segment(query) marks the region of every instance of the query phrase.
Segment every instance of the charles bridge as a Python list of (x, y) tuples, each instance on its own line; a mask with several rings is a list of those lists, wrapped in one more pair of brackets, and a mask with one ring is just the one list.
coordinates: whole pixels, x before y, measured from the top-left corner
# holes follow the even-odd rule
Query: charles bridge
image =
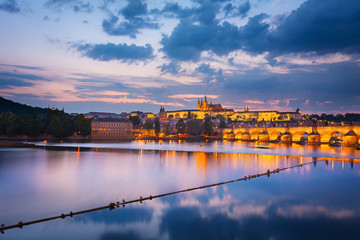
[(224, 139), (231, 140), (253, 141), (266, 142), (275, 141), (279, 141), (283, 143), (299, 142), (303, 139), (306, 139), (306, 134), (308, 144), (329, 144), (332, 137), (338, 137), (342, 139), (343, 146), (357, 146), (358, 144), (360, 133), (360, 126), (308, 126), (299, 126), (295, 127), (271, 127), (265, 128), (261, 127), (249, 128), (229, 128), (223, 129), (222, 133)]

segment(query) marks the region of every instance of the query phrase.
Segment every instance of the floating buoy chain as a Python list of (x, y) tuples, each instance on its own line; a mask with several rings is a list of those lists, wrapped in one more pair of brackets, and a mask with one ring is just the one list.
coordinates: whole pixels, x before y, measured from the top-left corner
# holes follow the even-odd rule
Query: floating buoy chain
[(87, 213), (100, 210), (107, 209), (113, 210), (120, 207), (120, 206), (125, 207), (125, 205), (138, 202), (142, 203), (144, 201), (150, 200), (162, 197), (176, 194), (186, 192), (207, 188), (240, 181), (246, 181), (255, 178), (263, 176), (270, 176), (270, 174), (274, 174), (283, 171), (294, 168), (301, 167), (304, 165), (315, 164), (320, 161), (325, 161), (324, 159), (315, 161), (287, 167), (283, 168), (277, 168), (272, 170), (268, 169), (267, 172), (261, 174), (257, 174), (245, 176), (241, 178), (228, 181), (211, 184), (177, 191), (167, 193), (163, 194), (146, 197), (141, 196), (137, 199), (129, 201), (122, 200), (122, 202), (116, 201), (118, 202), (110, 202), (108, 205), (104, 206), (76, 212), (69, 211), (71, 212), (67, 214), (62, 213), (61, 215), (27, 222), (23, 222), (21, 221), (16, 224), (11, 225), (7, 226), (4, 224), (0, 224), (0, 233), (4, 234), (4, 231), (9, 229), (16, 228), (23, 228), (23, 226), (30, 225), (42, 222), (58, 219), (63, 219), (67, 217), (72, 217), (76, 215)]

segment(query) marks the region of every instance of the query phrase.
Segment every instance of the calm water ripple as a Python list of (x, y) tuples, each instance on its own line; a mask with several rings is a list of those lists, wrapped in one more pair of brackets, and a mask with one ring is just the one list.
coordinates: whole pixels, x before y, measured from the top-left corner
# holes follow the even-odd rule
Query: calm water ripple
[[(44, 148), (9, 149), (5, 148), (0, 149), (0, 224), (10, 225), (22, 221), (27, 221), (90, 208), (105, 205), (110, 202), (132, 199), (240, 178), (246, 175), (261, 173), (271, 169), (286, 167), (314, 161), (317, 157), (329, 160), (285, 171), (271, 176), (258, 178), (161, 198), (139, 204), (133, 204), (112, 211), (103, 210), (63, 219), (6, 231), (1, 239), (99, 239), (103, 240), (118, 239), (271, 239), (360, 239), (360, 234), (358, 230), (360, 217), (360, 192), (355, 190), (360, 188), (360, 160), (355, 149), (333, 149), (323, 146), (317, 148), (298, 146), (291, 148), (279, 145), (263, 145), (249, 144), (243, 145), (233, 142), (194, 143), (154, 142), (130, 142), (126, 143), (49, 143), (45, 146), (73, 146), (75, 150), (65, 148), (61, 151)], [(92, 149), (81, 149), (87, 147)]]

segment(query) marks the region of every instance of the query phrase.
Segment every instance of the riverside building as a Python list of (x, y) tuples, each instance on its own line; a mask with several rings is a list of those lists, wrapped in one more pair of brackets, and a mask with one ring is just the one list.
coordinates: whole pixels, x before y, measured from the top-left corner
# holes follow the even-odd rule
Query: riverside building
[(161, 123), (165, 121), (172, 118), (179, 119), (184, 119), (188, 118), (197, 119), (203, 119), (207, 116), (213, 117), (222, 116), (226, 118), (229, 118), (234, 121), (290, 121), (292, 120), (297, 121), (301, 120), (301, 113), (300, 108), (293, 112), (281, 112), (273, 110), (265, 111), (250, 111), (246, 105), (243, 111), (234, 111), (233, 109), (229, 109), (223, 108), (221, 104), (213, 104), (211, 100), (208, 102), (206, 95), (204, 99), (198, 99), (197, 105), (197, 109), (190, 109), (171, 111), (166, 111), (162, 106), (159, 113)]
[(132, 139), (132, 132), (133, 126), (132, 122), (126, 119), (106, 118), (97, 118), (99, 119), (94, 119), (91, 123), (91, 138), (94, 139), (111, 139), (115, 140), (119, 139)]

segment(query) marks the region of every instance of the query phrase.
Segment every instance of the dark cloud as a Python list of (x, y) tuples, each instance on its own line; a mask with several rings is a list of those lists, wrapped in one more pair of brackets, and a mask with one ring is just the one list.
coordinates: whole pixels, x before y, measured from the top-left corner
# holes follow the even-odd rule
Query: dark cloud
[(195, 14), (195, 10), (192, 8), (185, 8), (181, 7), (178, 3), (166, 3), (166, 5), (164, 7), (160, 12), (160, 14), (162, 14), (167, 17), (180, 18), (182, 19), (190, 17), (194, 15)]
[(22, 69), (31, 70), (44, 70), (43, 68), (39, 67), (32, 66), (16, 65), (4, 64), (0, 64), (0, 66), (5, 66), (18, 68)]
[(132, 38), (136, 38), (136, 35), (139, 34), (141, 29), (159, 29), (159, 24), (152, 19), (151, 16), (152, 14), (148, 12), (147, 4), (140, 0), (129, 0), (127, 5), (123, 9), (119, 10), (118, 14), (122, 16), (126, 21), (123, 21), (117, 16), (111, 13), (108, 19), (104, 19), (102, 25), (103, 30), (108, 34), (114, 36), (128, 36)]
[(28, 80), (34, 81), (39, 80), (46, 81), (50, 81), (40, 76), (28, 74), (22, 74), (6, 72), (0, 72), (0, 86), (4, 88), (14, 87), (27, 86), (34, 86), (34, 84)]
[(70, 9), (71, 9), (75, 12), (80, 12), (91, 13), (93, 12), (93, 8), (89, 1), (87, 3), (80, 0), (47, 0), (46, 4), (45, 2), (45, 7), (61, 12), (61, 10), (65, 8)]
[(309, 0), (304, 3), (296, 10), (291, 13), (274, 31), (269, 31), (269, 35), (267, 38), (267, 45), (266, 50), (279, 54), (293, 52), (306, 52), (315, 51), (319, 53), (339, 52), (360, 53), (360, 24), (360, 1), (356, 0), (331, 0), (327, 1), (317, 0)]
[(224, 12), (226, 17), (227, 16), (235, 9), (235, 8), (233, 4), (231, 3), (229, 3), (225, 5), (223, 9)]
[[(360, 109), (360, 101), (359, 97), (360, 87), (359, 79), (360, 75), (360, 67), (355, 63), (345, 62), (334, 64), (323, 64), (319, 70), (317, 66), (307, 67), (307, 71), (294, 70), (286, 74), (267, 73), (263, 70), (257, 69), (240, 74), (234, 74), (226, 78), (222, 86), (225, 92), (224, 96), (228, 96), (241, 95), (241, 99), (254, 99), (255, 95), (257, 100), (268, 101), (286, 99), (297, 99), (291, 102), (290, 107), (296, 108), (300, 107), (304, 110), (312, 112), (317, 111), (357, 111), (356, 108)], [(306, 100), (310, 101), (310, 105), (303, 105)], [(332, 102), (330, 104), (320, 104), (324, 102)]]
[(16, 1), (14, 0), (5, 0), (0, 3), (0, 10), (5, 11), (9, 13), (17, 13), (21, 12), (21, 11)]
[[(197, 25), (192, 18), (188, 19), (183, 19), (173, 30), (170, 36), (163, 36), (161, 42), (163, 46), (162, 51), (166, 53), (169, 58), (173, 58), (185, 61), (198, 61), (202, 51), (210, 51), (218, 55), (225, 55), (232, 51), (241, 49), (251, 54), (257, 54), (269, 52), (271, 57), (289, 53), (294, 53), (315, 52), (318, 54), (323, 54), (336, 52), (353, 53), (360, 53), (360, 47), (360, 2), (356, 0), (347, 0), (345, 5), (342, 0), (332, 0), (328, 1), (316, 0), (308, 0), (286, 17), (275, 17), (277, 23), (277, 27), (273, 28), (265, 21), (270, 17), (265, 14), (260, 14), (249, 18), (247, 24), (241, 27), (236, 26), (227, 22), (220, 23), (213, 17), (214, 9), (212, 13), (208, 8), (203, 5), (198, 9), (203, 9), (204, 13), (211, 13)], [(238, 8), (240, 16), (244, 17), (250, 9), (250, 4), (247, 0)], [(179, 15), (185, 10), (176, 5), (166, 5), (167, 12), (175, 13)], [(234, 11), (234, 6), (230, 3), (224, 7), (225, 14), (227, 12)], [(201, 19), (201, 14), (195, 11), (199, 19)]]
[(167, 17), (171, 17), (183, 19), (187, 19), (188, 21), (199, 22), (204, 25), (211, 24), (216, 20), (216, 14), (221, 10), (221, 4), (217, 3), (220, 1), (211, 1), (205, 0), (207, 1), (197, 1), (199, 5), (198, 7), (189, 8), (187, 7), (184, 8), (177, 3), (167, 3), (164, 7), (159, 13)]
[(29, 74), (22, 74), (6, 72), (0, 72), (0, 77), (16, 78), (21, 79), (30, 80), (34, 80), (51, 81), (47, 79), (40, 76)]
[(149, 43), (144, 46), (138, 46), (134, 44), (128, 45), (126, 43), (122, 44), (115, 44), (111, 43), (103, 44), (82, 44), (78, 43), (71, 46), (80, 52), (82, 52), (86, 56), (95, 60), (105, 61), (118, 60), (125, 62), (131, 62), (139, 60), (145, 60), (150, 59), (154, 57), (153, 53), (153, 49)]
[(205, 75), (202, 79), (204, 81), (202, 82), (208, 83), (212, 81), (216, 81), (220, 82), (224, 81), (223, 72), (222, 68), (217, 71), (213, 68), (211, 68), (210, 64), (206, 64), (204, 63), (199, 66), (199, 67), (195, 69), (195, 73), (201, 73)]
[(174, 75), (178, 74), (181, 68), (179, 64), (174, 62), (170, 62), (169, 64), (165, 64), (165, 63), (160, 66), (159, 67), (161, 72), (164, 73), (169, 73)]
[(250, 2), (248, 1), (246, 1), (240, 5), (238, 9), (238, 13), (241, 18), (242, 18), (246, 17), (249, 11), (251, 6), (250, 7)]
[(209, 1), (205, 1), (203, 2), (202, 2), (199, 8), (195, 10), (196, 15), (199, 22), (206, 25), (208, 24), (212, 24), (215, 21), (216, 17), (217, 12), (218, 14), (219, 9), (219, 5), (213, 2)]
[(140, 0), (128, 0), (128, 5), (119, 12), (120, 13), (126, 18), (124, 19), (132, 19), (135, 17), (141, 16), (142, 15), (146, 15), (148, 11), (147, 10), (147, 4)]
[(144, 28), (153, 29), (157, 29), (159, 28), (159, 24), (152, 21), (147, 17), (135, 17), (130, 20), (121, 22), (119, 18), (116, 16), (111, 14), (108, 20), (103, 20), (102, 27), (105, 32), (110, 35), (115, 36), (129, 36), (132, 38), (136, 38), (136, 34), (138, 34), (140, 29), (146, 29)]
[(225, 55), (232, 51), (240, 48), (239, 38), (241, 38), (239, 28), (227, 22), (220, 24), (215, 23), (207, 25), (196, 25), (189, 21), (183, 20), (176, 26), (170, 36), (163, 36), (161, 43), (163, 46), (162, 51), (166, 53), (168, 57), (186, 61), (198, 61), (202, 51), (211, 51), (219, 55)]

